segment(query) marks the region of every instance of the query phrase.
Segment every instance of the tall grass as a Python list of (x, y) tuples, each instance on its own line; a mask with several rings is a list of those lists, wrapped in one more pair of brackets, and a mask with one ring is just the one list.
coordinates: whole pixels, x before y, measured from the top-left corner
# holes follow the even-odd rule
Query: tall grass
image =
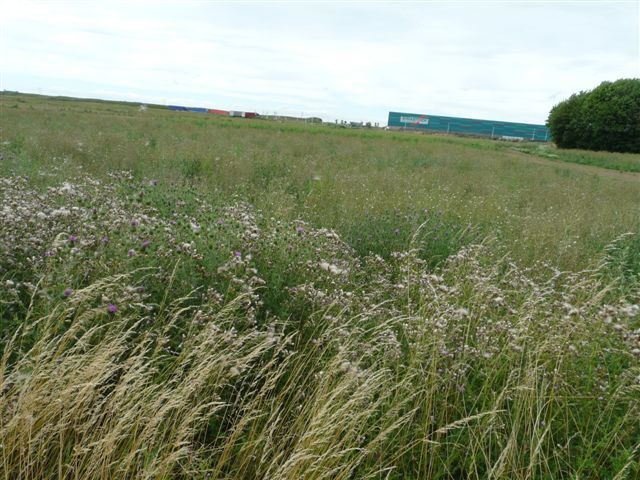
[[(632, 478), (638, 471), (640, 367), (628, 318), (638, 319), (637, 312), (625, 305), (603, 306), (604, 288), (593, 274), (554, 279), (537, 286), (503, 260), (488, 265), (484, 248), (459, 253), (438, 275), (425, 275), (419, 261), (408, 255), (396, 266), (399, 284), (362, 287), (350, 305), (311, 306), (303, 325), (292, 318), (248, 328), (243, 296), (232, 298), (221, 307), (184, 298), (161, 303), (146, 315), (133, 306), (112, 315), (94, 306), (94, 299), (119, 289), (133, 279), (128, 275), (106, 278), (75, 292), (70, 305), (58, 304), (48, 315), (29, 319), (7, 345), (0, 370), (2, 463), (5, 478), (519, 478)], [(367, 304), (366, 296), (386, 298), (388, 303)]]
[[(15, 109), (5, 107), (13, 102), (5, 95), (0, 98), (3, 108), (1, 138), (6, 160), (0, 163), (0, 171), (24, 174), (45, 184), (47, 179), (36, 172), (41, 167), (74, 171), (77, 166), (99, 178), (104, 178), (105, 168), (130, 170), (135, 178), (155, 177), (164, 184), (185, 182), (204, 196), (223, 199), (236, 193), (263, 210), (285, 216), (289, 221), (301, 218), (319, 227), (333, 228), (354, 247), (388, 255), (388, 241), (406, 246), (412, 230), (425, 220), (421, 213), (426, 211), (451, 226), (454, 232), (470, 225), (484, 235), (494, 235), (507, 245), (517, 261), (530, 266), (545, 260), (561, 268), (574, 270), (589, 267), (607, 244), (622, 233), (640, 231), (640, 180), (637, 175), (579, 168), (567, 162), (536, 163), (512, 148), (489, 140), (357, 131), (318, 126), (238, 119), (156, 110), (141, 112), (132, 107), (88, 102), (62, 102), (29, 97)], [(598, 156), (616, 162), (620, 155), (598, 152)], [(638, 159), (630, 155), (623, 157), (632, 163)]]
[[(0, 479), (216, 478), (309, 479), (534, 479), (635, 479), (640, 473), (640, 298), (638, 213), (627, 207), (640, 194), (634, 181), (624, 177), (593, 177), (577, 170), (562, 174), (520, 163), (521, 159), (448, 141), (322, 131), (299, 126), (212, 121), (193, 116), (144, 116), (124, 105), (63, 104), (18, 104), (15, 126), (4, 122), (0, 187)], [(539, 206), (528, 203), (540, 193)]]

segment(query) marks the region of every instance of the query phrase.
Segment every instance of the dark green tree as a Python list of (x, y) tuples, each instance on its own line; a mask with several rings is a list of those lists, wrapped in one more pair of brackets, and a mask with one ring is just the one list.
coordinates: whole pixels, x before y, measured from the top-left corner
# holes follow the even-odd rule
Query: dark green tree
[(558, 147), (565, 148), (577, 148), (583, 134), (584, 124), (581, 123), (582, 117), (580, 113), (585, 99), (588, 92), (581, 92), (578, 94), (574, 94), (568, 99), (556, 105), (551, 111), (547, 124), (551, 131), (551, 135)]
[(640, 79), (621, 79), (614, 82), (603, 82), (593, 90), (576, 94), (554, 106), (551, 111), (547, 122), (551, 135), (558, 147), (640, 153)]

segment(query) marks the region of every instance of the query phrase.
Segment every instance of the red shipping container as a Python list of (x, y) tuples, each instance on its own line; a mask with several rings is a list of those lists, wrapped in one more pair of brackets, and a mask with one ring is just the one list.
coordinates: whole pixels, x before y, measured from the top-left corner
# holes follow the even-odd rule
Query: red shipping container
[(258, 113), (252, 112), (245, 112), (244, 117), (247, 118), (256, 118), (257, 114)]
[(207, 112), (211, 114), (221, 115), (228, 116), (229, 112), (224, 110), (214, 109), (208, 109)]

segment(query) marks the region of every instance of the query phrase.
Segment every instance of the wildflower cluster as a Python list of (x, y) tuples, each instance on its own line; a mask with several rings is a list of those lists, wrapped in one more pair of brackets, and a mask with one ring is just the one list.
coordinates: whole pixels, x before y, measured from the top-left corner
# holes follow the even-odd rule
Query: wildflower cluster
[[(531, 461), (531, 445), (563, 460), (597, 451), (597, 458), (616, 458), (593, 467), (594, 477), (618, 468), (615, 445), (630, 453), (637, 441), (640, 380), (640, 306), (636, 289), (613, 291), (600, 270), (544, 273), (522, 269), (497, 247), (478, 243), (454, 251), (439, 268), (434, 268), (418, 248), (394, 251), (386, 257), (358, 251), (333, 230), (266, 214), (239, 197), (217, 205), (196, 193), (121, 172), (111, 174), (107, 183), (85, 175), (39, 190), (25, 177), (0, 178), (1, 214), (0, 257), (2, 349), (11, 361), (0, 366), (0, 446), (8, 476), (18, 476), (26, 464), (34, 477), (50, 471), (49, 458), (63, 458), (55, 467), (82, 477), (187, 476), (195, 470), (241, 478), (298, 478), (302, 476), (372, 476), (396, 469), (403, 478), (425, 478), (431, 472), (503, 472), (495, 477), (514, 478), (527, 471), (553, 475), (555, 466)], [(604, 412), (597, 422), (565, 423), (566, 411), (586, 419), (594, 409)], [(589, 443), (606, 436), (607, 443)]]

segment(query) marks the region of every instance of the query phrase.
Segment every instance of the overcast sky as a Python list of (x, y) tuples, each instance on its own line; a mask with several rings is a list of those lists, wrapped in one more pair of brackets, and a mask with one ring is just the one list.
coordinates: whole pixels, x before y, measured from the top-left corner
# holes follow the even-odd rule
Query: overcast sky
[(44, 1), (0, 0), (0, 89), (41, 93), (289, 114), (386, 123), (388, 111), (396, 111), (544, 123), (552, 106), (572, 93), (597, 86), (601, 81), (640, 76), (640, 0), (627, 1), (575, 2), (171, 2)]

